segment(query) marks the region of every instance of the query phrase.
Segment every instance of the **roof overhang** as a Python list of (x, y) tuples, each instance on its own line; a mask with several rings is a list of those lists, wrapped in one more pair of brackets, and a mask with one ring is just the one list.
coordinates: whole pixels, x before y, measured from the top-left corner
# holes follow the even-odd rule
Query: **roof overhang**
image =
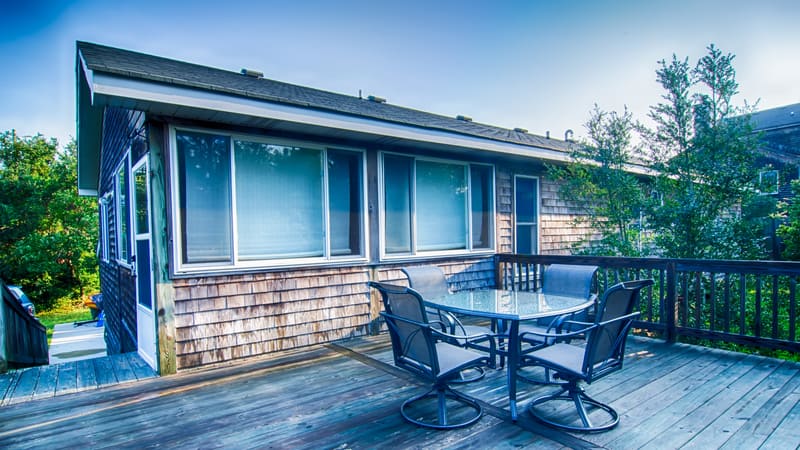
[[(541, 161), (566, 163), (571, 161), (569, 154), (565, 151), (493, 140), (436, 129), (425, 128), (299, 106), (284, 104), (218, 92), (89, 70), (79, 56), (78, 79), (78, 129), (79, 191), (86, 195), (97, 195), (103, 106), (115, 106), (163, 116), (311, 134), (372, 142), (384, 145), (399, 145), (423, 148), (435, 148), (455, 152), (482, 152), (535, 159)], [(650, 173), (642, 167), (633, 166), (629, 171), (642, 174)]]

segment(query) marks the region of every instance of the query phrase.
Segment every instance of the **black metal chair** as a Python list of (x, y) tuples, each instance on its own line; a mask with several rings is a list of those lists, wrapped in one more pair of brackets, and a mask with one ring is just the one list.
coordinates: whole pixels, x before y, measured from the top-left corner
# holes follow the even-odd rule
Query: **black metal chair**
[[(427, 265), (425, 266), (403, 267), (402, 270), (408, 278), (410, 287), (419, 293), (425, 298), (431, 299), (451, 294), (443, 269), (437, 266)], [(492, 328), (483, 326), (463, 324), (459, 318), (449, 312), (433, 308), (426, 308), (428, 315), (441, 323), (445, 324), (444, 332), (458, 336), (494, 336), (496, 324), (492, 323)], [(495, 367), (496, 353), (492, 350), (496, 347), (487, 344), (488, 339), (481, 337), (476, 339), (467, 339), (463, 338), (452, 342), (463, 347), (467, 347), (491, 353), (492, 367)], [(472, 376), (463, 375), (462, 382), (468, 382), (475, 381), (483, 377), (484, 371), (481, 367), (478, 375)]]
[[(633, 320), (640, 313), (632, 312), (639, 299), (640, 289), (654, 284), (652, 279), (619, 283), (606, 290), (599, 304), (595, 322), (591, 324), (572, 322), (572, 325), (583, 325), (584, 328), (562, 334), (586, 334), (585, 346), (558, 343), (544, 347), (522, 356), (520, 366), (539, 366), (553, 371), (555, 379), (563, 380), (560, 391), (535, 399), (530, 403), (529, 410), (537, 420), (557, 428), (571, 431), (594, 432), (609, 430), (619, 424), (619, 417), (616, 411), (608, 405), (593, 399), (585, 393), (581, 383), (590, 383), (622, 368), (626, 339)], [(564, 401), (573, 403), (580, 420), (579, 425), (573, 410), (561, 407)], [(594, 425), (598, 415), (607, 418), (601, 425)], [(586, 406), (592, 407), (591, 412)]]
[[(597, 296), (592, 291), (593, 282), (598, 266), (556, 264), (552, 264), (544, 272), (541, 292), (545, 294), (580, 297), (588, 299)], [(557, 339), (552, 337), (544, 337), (562, 332), (567, 321), (577, 321), (586, 322), (589, 315), (589, 309), (553, 318), (541, 319), (534, 321), (528, 321), (520, 323), (520, 341), (530, 346), (527, 351), (531, 351), (542, 346), (554, 344)]]
[[(421, 296), (414, 289), (370, 281), (369, 285), (379, 291), (382, 297), (385, 311), (380, 313), (386, 322), (391, 339), (395, 365), (431, 382), (433, 386), (428, 391), (404, 401), (400, 409), (401, 414), (406, 421), (420, 426), (437, 429), (450, 429), (468, 426), (479, 420), (483, 413), (483, 408), (476, 400), (452, 389), (448, 384), (457, 377), (462, 370), (488, 365), (490, 360), (487, 356), (445, 341), (457, 337), (441, 332), (437, 325), (429, 323)], [(430, 406), (430, 399), (435, 399), (436, 407)]]

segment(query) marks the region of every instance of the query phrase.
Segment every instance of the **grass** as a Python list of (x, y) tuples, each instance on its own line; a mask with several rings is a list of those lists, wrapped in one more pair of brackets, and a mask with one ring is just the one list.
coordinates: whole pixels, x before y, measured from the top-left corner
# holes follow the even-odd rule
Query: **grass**
[(81, 300), (76, 301), (72, 300), (63, 300), (55, 307), (49, 310), (38, 313), (37, 316), (40, 321), (46, 328), (48, 343), (49, 344), (52, 338), (54, 326), (61, 323), (70, 323), (78, 321), (92, 320), (91, 312), (89, 308), (85, 306)]

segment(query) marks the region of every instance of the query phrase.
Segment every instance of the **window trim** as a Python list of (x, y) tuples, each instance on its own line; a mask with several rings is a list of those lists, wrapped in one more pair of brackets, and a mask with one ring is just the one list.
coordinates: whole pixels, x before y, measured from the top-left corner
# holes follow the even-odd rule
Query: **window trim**
[(109, 204), (115, 201), (113, 193), (109, 191), (104, 194), (98, 201), (99, 207), (99, 218), (100, 222), (99, 235), (99, 244), (100, 260), (107, 264), (110, 260), (109, 214), (108, 213)]
[[(540, 177), (520, 174), (514, 174), (513, 181), (512, 209), (513, 225), (513, 250), (516, 255), (518, 252), (518, 225), (535, 225), (536, 229), (536, 247), (534, 255), (541, 252), (541, 206), (542, 202), (541, 193), (541, 184)], [(519, 222), (517, 212), (517, 178), (531, 179), (535, 181), (536, 191), (536, 208), (535, 223), (525, 222)]]
[[(122, 160), (116, 167), (114, 173), (114, 190), (115, 232), (115, 253), (114, 258), (119, 265), (129, 269), (133, 269), (132, 247), (133, 247), (131, 230), (132, 226), (131, 221), (132, 213), (131, 209), (130, 180), (131, 173), (130, 156), (130, 149), (127, 149)], [(122, 238), (121, 226), (123, 221), (119, 202), (120, 198), (120, 189), (125, 189), (125, 194), (127, 213), (127, 233), (125, 238), (127, 242), (127, 254), (126, 259), (122, 259), (120, 255), (120, 245)], [(126, 175), (125, 186), (121, 186), (121, 181), (119, 175), (121, 169), (124, 169)]]
[[(442, 256), (469, 256), (494, 254), (496, 250), (497, 210), (497, 202), (496, 169), (494, 164), (444, 158), (390, 151), (378, 151), (378, 207), (379, 261), (390, 261), (420, 259)], [(416, 245), (417, 238), (416, 197), (416, 189), (411, 195), (411, 252), (398, 254), (387, 253), (386, 249), (385, 184), (385, 172), (384, 159), (385, 155), (391, 155), (412, 158), (414, 162), (411, 185), (416, 186), (416, 161), (420, 160), (430, 162), (461, 165), (465, 167), (466, 181), (468, 185), (467, 194), (465, 199), (466, 217), (466, 249), (419, 251)], [(490, 245), (486, 248), (474, 249), (472, 235), (472, 174), (470, 170), (472, 166), (481, 166), (491, 168), (491, 174), (492, 190), (490, 194), (492, 203), (491, 220)]]
[[(266, 135), (256, 135), (209, 128), (169, 125), (170, 190), (170, 206), (175, 213), (170, 216), (170, 228), (175, 237), (172, 241), (171, 255), (175, 262), (173, 271), (175, 275), (205, 273), (223, 273), (250, 270), (295, 267), (338, 265), (345, 262), (353, 263), (369, 261), (369, 225), (368, 200), (367, 151), (363, 149), (311, 141), (276, 138)], [(239, 260), (239, 236), (236, 200), (235, 140), (277, 145), (291, 146), (320, 151), (322, 184), (323, 226), (323, 256), (308, 257), (252, 260)], [(231, 244), (231, 261), (208, 263), (187, 263), (183, 261), (183, 240), (180, 210), (180, 179), (177, 150), (177, 134), (182, 131), (197, 133), (221, 135), (229, 138), (231, 177)], [(329, 151), (348, 151), (360, 154), (360, 172), (361, 204), (360, 213), (360, 255), (331, 255), (330, 228), (330, 205), (327, 160)]]

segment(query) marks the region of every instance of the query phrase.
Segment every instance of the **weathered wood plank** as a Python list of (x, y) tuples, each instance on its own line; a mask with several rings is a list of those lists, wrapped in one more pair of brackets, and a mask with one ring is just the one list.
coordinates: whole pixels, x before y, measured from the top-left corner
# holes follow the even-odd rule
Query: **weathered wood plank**
[(50, 365), (46, 366), (41, 366), (38, 380), (32, 398), (36, 399), (39, 398), (53, 397), (55, 393), (58, 373), (58, 365)]
[(94, 364), (97, 383), (98, 386), (105, 386), (119, 383), (114, 370), (112, 361), (110, 357), (105, 357), (103, 358), (96, 358), (91, 360)]
[[(759, 409), (757, 413), (728, 440), (722, 449), (746, 448), (769, 448), (771, 447), (762, 447), (764, 443), (781, 424), (781, 423), (797, 406), (798, 399), (796, 394), (800, 388), (800, 374), (795, 374), (789, 382), (785, 384)], [(780, 446), (772, 448), (795, 448), (799, 442), (795, 441), (791, 446)]]
[[(700, 450), (711, 448), (720, 448), (740, 429), (747, 424), (774, 395), (780, 389), (798, 373), (798, 367), (793, 364), (778, 364), (777, 368), (770, 373), (768, 377), (761, 380), (757, 386), (745, 393), (716, 420), (700, 432), (686, 444), (683, 448)], [(800, 430), (800, 424), (796, 425)]]
[(756, 356), (742, 360), (742, 365), (746, 364), (748, 370), (742, 376), (726, 386), (722, 386), (721, 390), (693, 411), (684, 411), (684, 416), (672, 424), (668, 430), (654, 437), (651, 443), (651, 447), (666, 448), (678, 448), (683, 446), (701, 431), (717, 420), (725, 416), (727, 410), (741, 398), (749, 392), (763, 380), (772, 375), (780, 364), (770, 361), (766, 358), (760, 358)]
[(77, 365), (75, 361), (56, 365), (58, 371), (55, 389), (54, 390), (54, 395), (61, 395), (78, 391), (77, 390)]
[(156, 375), (152, 368), (144, 362), (138, 354), (134, 353), (126, 354), (128, 364), (137, 380), (141, 380), (149, 378), (155, 377)]
[(14, 389), (10, 396), (8, 404), (12, 404), (29, 400), (32, 398), (39, 376), (41, 368), (39, 367), (35, 367), (26, 370), (20, 371), (16, 384), (14, 385)]
[[(486, 415), (472, 427), (444, 433), (415, 427), (403, 421), (398, 411), (402, 401), (425, 389), (425, 383), (391, 364), (391, 349), (385, 335), (290, 352), (269, 358), (130, 383), (110, 389), (99, 389), (0, 408), (0, 448), (132, 447), (205, 448), (459, 448), (586, 448), (602, 444), (608, 448), (626, 448), (650, 445), (671, 448), (685, 441), (686, 445), (703, 447), (703, 439), (686, 441), (685, 434), (706, 438), (732, 421), (734, 427), (717, 440), (707, 439), (705, 448), (718, 446), (723, 438), (738, 448), (786, 448), (796, 436), (800, 390), (800, 364), (682, 345), (668, 346), (644, 339), (631, 339), (625, 369), (586, 386), (588, 393), (610, 401), (624, 415), (620, 424), (613, 432), (596, 435), (565, 434), (542, 426), (523, 413), (517, 423), (509, 421), (505, 371), (488, 371), (485, 380), (457, 387), (486, 404)], [(532, 386), (525, 390), (525, 400), (553, 388)], [(671, 438), (669, 429), (679, 436)]]
[(11, 371), (6, 373), (0, 374), (0, 405), (5, 405), (7, 398), (13, 390), (17, 380), (18, 371)]
[[(743, 358), (739, 355), (726, 355), (703, 367), (693, 367), (693, 373), (687, 373), (680, 382), (674, 384), (659, 394), (647, 395), (639, 398), (639, 406), (629, 409), (625, 416), (626, 420), (635, 417), (638, 426), (648, 430), (648, 434), (627, 435), (623, 433), (615, 439), (608, 441), (608, 437), (614, 437), (613, 431), (606, 436), (593, 442), (603, 441), (603, 445), (613, 448), (638, 448), (653, 441), (653, 436), (668, 430), (680, 419), (697, 408), (749, 370), (749, 364), (738, 364)], [(646, 397), (648, 402), (641, 402)]]
[(76, 389), (79, 390), (93, 389), (98, 387), (98, 380), (94, 361), (90, 359), (86, 360), (82, 360), (76, 361)]

